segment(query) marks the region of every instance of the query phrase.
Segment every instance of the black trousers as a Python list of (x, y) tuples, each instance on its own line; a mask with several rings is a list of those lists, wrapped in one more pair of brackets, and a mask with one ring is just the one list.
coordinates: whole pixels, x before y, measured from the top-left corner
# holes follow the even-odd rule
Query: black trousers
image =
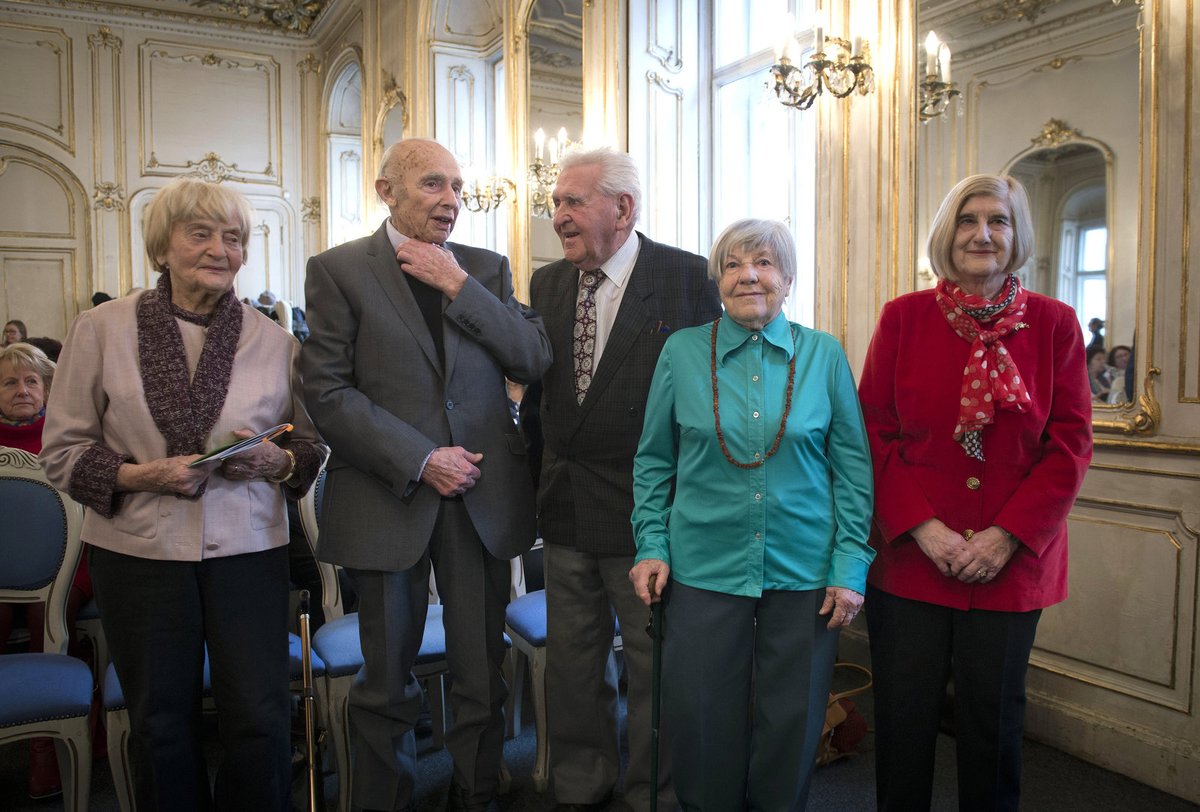
[[(91, 547), (90, 567), (105, 635), (126, 699), (131, 720), (130, 760), (137, 808), (146, 812), (186, 812), (212, 809), (281, 812), (290, 808), (290, 708), (288, 642), (288, 548), (192, 562), (157, 561)], [(222, 753), (213, 793), (210, 789), (201, 738), (201, 712), (204, 651), (207, 644)]]
[(874, 675), (877, 801), (879, 810), (929, 810), (931, 802), (935, 749), (941, 708), (948, 679), (953, 677), (959, 810), (1018, 810), (1019, 803), (1023, 725), (1026, 702), (1025, 676), (1041, 610), (1022, 613), (955, 609), (898, 597), (868, 586), (866, 608)]

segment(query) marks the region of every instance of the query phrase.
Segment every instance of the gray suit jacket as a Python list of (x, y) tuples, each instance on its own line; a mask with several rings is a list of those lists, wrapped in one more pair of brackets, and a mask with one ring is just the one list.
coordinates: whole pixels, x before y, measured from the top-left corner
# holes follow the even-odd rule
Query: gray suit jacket
[(510, 416), (504, 377), (525, 383), (538, 378), (551, 362), (550, 345), (539, 317), (515, 301), (507, 259), (491, 251), (450, 243), (446, 245), (471, 277), (452, 303), (444, 298), (444, 370), (440, 365), (429, 330), (396, 259), (384, 225), (374, 235), (333, 248), (308, 260), (306, 294), (311, 334), (300, 353), (308, 411), (332, 450), (327, 470), (318, 553), (320, 559), (359, 569), (398, 571), (414, 565), (431, 539), (440, 504), (436, 490), (419, 482), (421, 465), (436, 447), (458, 445), (483, 455), (480, 480), (464, 495), (465, 506), (486, 548), (499, 558), (510, 558), (528, 549), (536, 537), (532, 487), (523, 444)]
[(571, 545), (580, 551), (631, 556), (636, 551), (630, 521), (632, 509), (632, 462), (641, 435), (647, 394), (660, 351), (672, 331), (710, 321), (722, 313), (716, 285), (707, 277), (707, 263), (703, 257), (656, 243), (639, 234), (642, 244), (608, 340), (583, 403), (576, 403), (572, 345), (579, 271), (564, 259), (538, 269), (531, 279), (531, 305), (544, 317), (556, 360), (542, 380), (541, 419), (544, 447), (538, 499), (540, 529), (546, 543)]

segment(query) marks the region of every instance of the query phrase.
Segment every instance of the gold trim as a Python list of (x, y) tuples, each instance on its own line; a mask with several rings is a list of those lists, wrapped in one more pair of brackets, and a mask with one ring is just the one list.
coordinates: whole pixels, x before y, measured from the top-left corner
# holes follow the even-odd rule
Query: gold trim
[[(5, 111), (3, 117), (7, 119), (6, 127), (41, 138), (65, 149), (74, 157), (75, 153), (74, 82), (72, 38), (62, 29), (16, 23), (4, 21), (0, 23), (0, 30), (9, 29), (36, 32), (60, 37), (62, 41), (59, 45), (46, 41), (18, 41), (21, 45), (49, 46), (59, 58), (60, 81), (57, 90), (60, 121), (57, 127), (50, 127), (46, 123)], [(26, 126), (16, 122), (22, 120), (38, 126)], [(60, 138), (55, 138), (51, 133), (56, 133)]]
[(410, 125), (408, 100), (406, 95), (397, 83), (393, 74), (383, 71), (384, 78), (381, 97), (373, 128), (373, 143), (377, 157), (381, 155), (386, 146), (383, 142), (387, 119), (392, 109), (400, 106), (401, 112), (402, 130), (407, 133)]
[(1177, 398), (1179, 403), (1200, 403), (1200, 392), (1195, 392), (1189, 397), (1186, 392), (1188, 382), (1188, 350), (1192, 343), (1188, 329), (1190, 324), (1188, 316), (1190, 271), (1191, 195), (1190, 173), (1192, 148), (1194, 65), (1194, 24), (1190, 1), (1186, 20), (1185, 46), (1183, 50), (1184, 66), (1182, 76), (1190, 78), (1183, 82), (1183, 136), (1181, 140), (1183, 153), (1183, 180), (1181, 186), (1181, 209), (1180, 282), (1180, 319), (1181, 339), (1178, 352), (1179, 356)]
[(97, 182), (94, 187), (93, 198), (93, 208), (98, 210), (113, 211), (123, 211), (126, 207), (123, 188), (121, 184), (114, 182)]
[(166, 60), (188, 64), (200, 64), (207, 68), (255, 71), (263, 75), (267, 97), (267, 109), (263, 111), (267, 131), (263, 142), (269, 146), (268, 162), (262, 170), (243, 170), (244, 174), (236, 177), (229, 175), (218, 178), (217, 183), (228, 178), (242, 183), (284, 187), (284, 178), (274, 168), (283, 152), (282, 135), (281, 64), (271, 55), (225, 49), (219, 54), (187, 44), (146, 39), (139, 47), (139, 160), (143, 176), (171, 177), (198, 174), (193, 170), (200, 166), (203, 173), (208, 171), (206, 164), (215, 154), (210, 152), (198, 161), (188, 160), (182, 164), (159, 161), (154, 143), (154, 75), (153, 68), (155, 60)]
[(1136, 434), (1146, 436), (1156, 433), (1161, 422), (1162, 412), (1154, 392), (1154, 379), (1162, 373), (1158, 367), (1150, 367), (1144, 379), (1142, 390), (1134, 403), (1113, 407), (1096, 405), (1107, 412), (1114, 409), (1119, 410), (1115, 418), (1096, 418), (1096, 408), (1093, 409), (1093, 429), (1099, 431), (1116, 432), (1128, 435)]

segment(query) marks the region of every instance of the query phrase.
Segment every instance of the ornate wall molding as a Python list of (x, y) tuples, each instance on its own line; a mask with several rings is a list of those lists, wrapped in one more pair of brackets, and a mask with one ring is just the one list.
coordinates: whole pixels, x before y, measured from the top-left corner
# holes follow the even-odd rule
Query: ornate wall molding
[(324, 10), (330, 5), (332, 0), (191, 0), (191, 6), (200, 8), (213, 6), (220, 10), (236, 14), (243, 19), (253, 20), (283, 31), (305, 33), (310, 30)]
[(97, 182), (94, 187), (93, 198), (93, 208), (98, 210), (113, 211), (124, 211), (126, 206), (122, 184), (111, 182)]
[(321, 198), (313, 196), (302, 200), (301, 205), (302, 221), (306, 223), (315, 223), (319, 224), (321, 221)]

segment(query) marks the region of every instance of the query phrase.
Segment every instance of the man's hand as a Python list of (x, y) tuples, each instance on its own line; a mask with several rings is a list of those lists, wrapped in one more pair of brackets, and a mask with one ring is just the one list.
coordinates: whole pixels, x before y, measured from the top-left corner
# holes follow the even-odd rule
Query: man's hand
[(440, 447), (435, 450), (427, 462), (421, 476), (422, 481), (436, 489), (440, 495), (445, 497), (461, 495), (475, 485), (481, 475), (480, 469), (475, 466), (483, 459), (483, 454), (470, 452), (459, 446), (453, 447)]
[(413, 239), (402, 242), (395, 253), (402, 271), (444, 293), (450, 300), (454, 300), (466, 282), (468, 275), (457, 263), (452, 253), (443, 247)]
[[(637, 595), (647, 606), (660, 601), (669, 578), (670, 568), (666, 562), (656, 559), (647, 559), (637, 563), (630, 571), (629, 576)], [(654, 595), (650, 594), (650, 580), (654, 578)]]

